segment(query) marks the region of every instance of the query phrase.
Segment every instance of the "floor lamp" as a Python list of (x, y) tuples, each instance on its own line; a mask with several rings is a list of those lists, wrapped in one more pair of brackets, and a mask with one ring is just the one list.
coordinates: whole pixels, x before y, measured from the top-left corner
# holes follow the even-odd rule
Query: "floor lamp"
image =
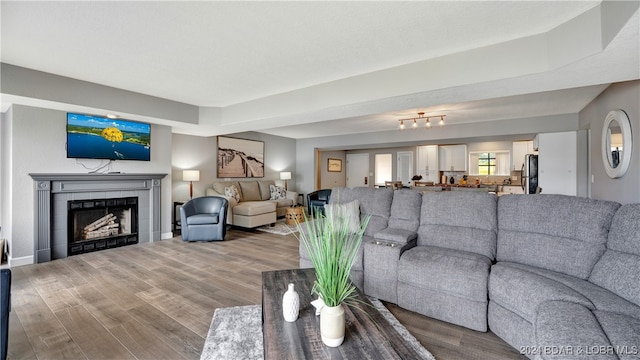
[(190, 183), (190, 199), (194, 198), (193, 197), (193, 181), (199, 181), (199, 177), (200, 173), (199, 170), (183, 170), (183, 181), (189, 181)]

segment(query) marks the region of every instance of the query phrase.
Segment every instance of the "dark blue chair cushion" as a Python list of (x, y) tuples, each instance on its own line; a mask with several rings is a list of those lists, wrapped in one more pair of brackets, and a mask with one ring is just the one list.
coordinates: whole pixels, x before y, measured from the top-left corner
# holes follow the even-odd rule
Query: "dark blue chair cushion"
[(213, 224), (217, 224), (219, 221), (219, 214), (215, 213), (216, 214), (198, 214), (187, 217), (187, 225), (192, 225)]

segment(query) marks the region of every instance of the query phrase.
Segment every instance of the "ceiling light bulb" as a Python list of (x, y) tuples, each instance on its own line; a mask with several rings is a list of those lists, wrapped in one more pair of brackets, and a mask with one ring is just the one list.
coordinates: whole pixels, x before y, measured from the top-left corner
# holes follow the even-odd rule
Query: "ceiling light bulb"
[(427, 118), (426, 121), (426, 128), (431, 128), (431, 124), (429, 118)]
[(404, 130), (404, 122), (402, 119), (400, 122), (400, 130)]
[(413, 121), (412, 128), (415, 129), (417, 128), (417, 123), (415, 118)]
[(441, 126), (444, 126), (444, 121), (443, 116), (440, 117), (439, 126), (443, 127)]

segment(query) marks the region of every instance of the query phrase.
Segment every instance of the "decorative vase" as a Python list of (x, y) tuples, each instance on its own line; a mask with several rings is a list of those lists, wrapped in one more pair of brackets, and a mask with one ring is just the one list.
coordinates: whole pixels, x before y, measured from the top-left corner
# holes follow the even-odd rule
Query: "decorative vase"
[(294, 284), (290, 283), (288, 286), (288, 290), (284, 293), (283, 298), (282, 307), (283, 305), (283, 314), (285, 321), (290, 322), (295, 322), (299, 314), (299, 297), (298, 293), (294, 290)]
[(344, 340), (345, 330), (345, 319), (343, 306), (341, 304), (334, 307), (324, 306), (321, 311), (320, 318), (320, 327), (321, 337), (324, 344), (330, 347), (336, 347), (342, 344)]

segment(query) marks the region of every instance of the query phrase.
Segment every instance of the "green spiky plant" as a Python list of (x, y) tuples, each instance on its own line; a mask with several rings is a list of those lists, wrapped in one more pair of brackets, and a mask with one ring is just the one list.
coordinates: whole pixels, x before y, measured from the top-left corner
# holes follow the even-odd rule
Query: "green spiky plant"
[(370, 218), (369, 214), (361, 220), (359, 230), (355, 233), (350, 233), (350, 220), (348, 215), (327, 217), (319, 211), (314, 211), (313, 220), (309, 221), (305, 216), (305, 222), (297, 224), (299, 232), (299, 240), (304, 244), (317, 275), (311, 292), (321, 296), (326, 306), (333, 307), (343, 303), (350, 305), (355, 304), (356, 289), (350, 279), (350, 272), (362, 241), (362, 237)]

